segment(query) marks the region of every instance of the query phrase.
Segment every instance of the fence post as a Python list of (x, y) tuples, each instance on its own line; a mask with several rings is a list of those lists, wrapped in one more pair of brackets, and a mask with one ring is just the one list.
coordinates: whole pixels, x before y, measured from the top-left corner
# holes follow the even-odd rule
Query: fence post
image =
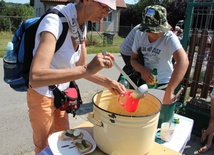
[(189, 0), (187, 4), (186, 13), (186, 19), (184, 21), (184, 34), (183, 32), (184, 36), (183, 34), (182, 44), (185, 51), (187, 51), (188, 41), (189, 43), (189, 37), (191, 25), (191, 21), (193, 14), (193, 4), (194, 0)]
[(12, 33), (11, 28), (11, 18), (9, 16), (9, 32)]

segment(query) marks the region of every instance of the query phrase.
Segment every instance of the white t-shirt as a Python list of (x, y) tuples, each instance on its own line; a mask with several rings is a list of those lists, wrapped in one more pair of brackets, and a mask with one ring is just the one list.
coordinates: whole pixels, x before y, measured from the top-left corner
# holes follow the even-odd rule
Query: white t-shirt
[(124, 40), (120, 46), (120, 52), (125, 55), (127, 56), (131, 56), (133, 41), (134, 43), (134, 37), (136, 32), (140, 26), (140, 24), (139, 24), (135, 26), (129, 33)]
[[(72, 44), (71, 35), (72, 30), (71, 32), (70, 26), (67, 35), (63, 44), (59, 49), (54, 55), (51, 63), (50, 68), (58, 69), (65, 68), (71, 68), (76, 66), (75, 63), (79, 60), (81, 52), (81, 44), (76, 52)], [(55, 14), (49, 14), (44, 17), (39, 26), (36, 33), (35, 43), (35, 47), (33, 53), (34, 55), (35, 53), (37, 48), (40, 40), (40, 36), (41, 32), (46, 31), (50, 32), (57, 38), (55, 39), (59, 39), (63, 29), (62, 22), (59, 16)], [(74, 5), (70, 4), (65, 6), (63, 5), (57, 7), (57, 8), (61, 13), (65, 15), (65, 17), (70, 17), (66, 19), (69, 20), (67, 21), (72, 20), (72, 17), (76, 17), (76, 9)], [(34, 88), (37, 92), (41, 94), (49, 97), (53, 97), (52, 91), (50, 91), (48, 85), (44, 87)], [(57, 85), (60, 90), (64, 90), (68, 88), (69, 86), (69, 82)]]
[(168, 83), (171, 77), (171, 75), (173, 71), (172, 57), (174, 52), (179, 49), (183, 47), (182, 46), (176, 35), (173, 32), (169, 31), (152, 43), (149, 42), (147, 33), (146, 32), (142, 32), (138, 30), (136, 33), (134, 41), (132, 48), (132, 51), (138, 55), (137, 51), (141, 46), (141, 51), (144, 57), (144, 66), (152, 70), (157, 67), (158, 73), (158, 80), (159, 84)]

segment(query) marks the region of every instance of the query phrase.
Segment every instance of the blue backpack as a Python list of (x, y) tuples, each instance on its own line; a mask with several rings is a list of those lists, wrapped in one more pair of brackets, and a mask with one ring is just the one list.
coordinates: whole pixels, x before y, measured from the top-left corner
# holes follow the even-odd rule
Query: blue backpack
[[(56, 9), (52, 9), (47, 12), (41, 17), (32, 18), (22, 22), (16, 31), (12, 39), (12, 44), (13, 42), (14, 49), (13, 49), (17, 59), (16, 63), (9, 63), (3, 59), (4, 63), (4, 80), (8, 85), (9, 83), (10, 87), (17, 91), (26, 91), (28, 87), (29, 79), (29, 73), (31, 64), (33, 57), (33, 52), (35, 41), (35, 35), (40, 22), (47, 14), (52, 13), (57, 14), (61, 19), (66, 17), (64, 17), (64, 15), (57, 10)], [(62, 33), (57, 41), (55, 51), (56, 52), (62, 45), (63, 44), (68, 31), (68, 24), (66, 20), (61, 20), (63, 25), (63, 29)]]

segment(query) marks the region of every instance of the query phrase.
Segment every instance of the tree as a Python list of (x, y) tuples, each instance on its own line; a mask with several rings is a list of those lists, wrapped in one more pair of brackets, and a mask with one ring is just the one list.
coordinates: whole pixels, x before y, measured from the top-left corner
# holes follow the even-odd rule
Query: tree
[(168, 3), (166, 7), (168, 14), (167, 19), (168, 17), (168, 21), (173, 28), (175, 28), (176, 23), (180, 20), (184, 20), (185, 19), (185, 15), (187, 4), (187, 0), (176, 0), (171, 3)]
[[(145, 8), (150, 5), (154, 5), (157, 4), (165, 6), (165, 5), (169, 3), (170, 0), (140, 0), (139, 2), (134, 5), (128, 5), (127, 9), (121, 11), (120, 22), (121, 28), (120, 26), (119, 34), (120, 36), (125, 37), (130, 31), (132, 27), (142, 22), (142, 13), (144, 13)], [(130, 26), (124, 28), (123, 26)]]
[(28, 18), (33, 17), (34, 11), (32, 7), (28, 4), (22, 4), (10, 3), (8, 4), (6, 3), (2, 0), (0, 4), (0, 6), (2, 9), (0, 11), (2, 11), (0, 15), (0, 31), (7, 31), (9, 30), (13, 32), (16, 30), (21, 22), (22, 21), (27, 19)]
[(21, 4), (17, 6), (12, 6), (8, 7), (6, 14), (7, 16), (11, 16), (11, 31), (14, 32), (15, 32), (15, 31), (23, 20), (26, 20), (28, 18), (32, 18), (33, 16), (33, 8), (28, 5), (23, 5)]
[(137, 12), (133, 7), (132, 5), (128, 5), (127, 9), (121, 11), (120, 24), (120, 25), (125, 26), (132, 26), (132, 25), (134, 26), (138, 24), (141, 20), (140, 21), (137, 15)]
[[(125, 10), (121, 11), (121, 15), (120, 20), (121, 20), (120, 25), (122, 26), (126, 25), (127, 26), (136, 25), (142, 21), (142, 14), (143, 14), (146, 7), (152, 5), (159, 5), (164, 6), (167, 10), (167, 18), (169, 23), (172, 27), (176, 27), (175, 26), (179, 19), (180, 20), (181, 20), (185, 18), (185, 13), (187, 4), (187, 0), (147, 0), (140, 0), (134, 5), (127, 6), (129, 7)], [(129, 32), (128, 30), (127, 34)]]
[(1, 0), (0, 5), (0, 15), (2, 15), (2, 12), (3, 14), (6, 8), (6, 3), (2, 0)]
[(120, 14), (120, 26), (118, 34), (121, 37), (126, 37), (129, 32), (130, 32), (133, 27), (141, 22), (141, 19), (140, 21), (137, 15), (137, 12), (134, 10), (133, 5), (127, 5), (127, 9), (121, 11)]
[(136, 25), (140, 23), (141, 23), (142, 19), (142, 13), (143, 13), (145, 8), (150, 5), (161, 4), (168, 4), (170, 0), (162, 0), (164, 1), (156, 0), (140, 0), (139, 2), (134, 5), (128, 5), (127, 9), (121, 11), (120, 24), (121, 25), (125, 26)]
[[(0, 18), (0, 31), (8, 30), (7, 29), (9, 23), (7, 22), (9, 21), (4, 18)], [(2, 0), (1, 0), (0, 5), (0, 15), (4, 15), (4, 13), (6, 9), (6, 3)]]

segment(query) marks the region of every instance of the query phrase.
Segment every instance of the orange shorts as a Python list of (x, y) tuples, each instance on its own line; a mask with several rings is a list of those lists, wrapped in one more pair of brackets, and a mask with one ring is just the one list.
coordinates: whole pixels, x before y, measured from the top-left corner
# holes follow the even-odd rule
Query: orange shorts
[(29, 88), (27, 92), (27, 100), (29, 111), (29, 116), (33, 133), (33, 140), (35, 147), (35, 154), (37, 154), (43, 150), (44, 148), (48, 146), (48, 144), (47, 140), (50, 134), (54, 132), (69, 129), (69, 123), (68, 114), (64, 111), (59, 111), (61, 110), (55, 108), (53, 101), (55, 99), (48, 97), (47, 97), (38, 93), (33, 89)]

